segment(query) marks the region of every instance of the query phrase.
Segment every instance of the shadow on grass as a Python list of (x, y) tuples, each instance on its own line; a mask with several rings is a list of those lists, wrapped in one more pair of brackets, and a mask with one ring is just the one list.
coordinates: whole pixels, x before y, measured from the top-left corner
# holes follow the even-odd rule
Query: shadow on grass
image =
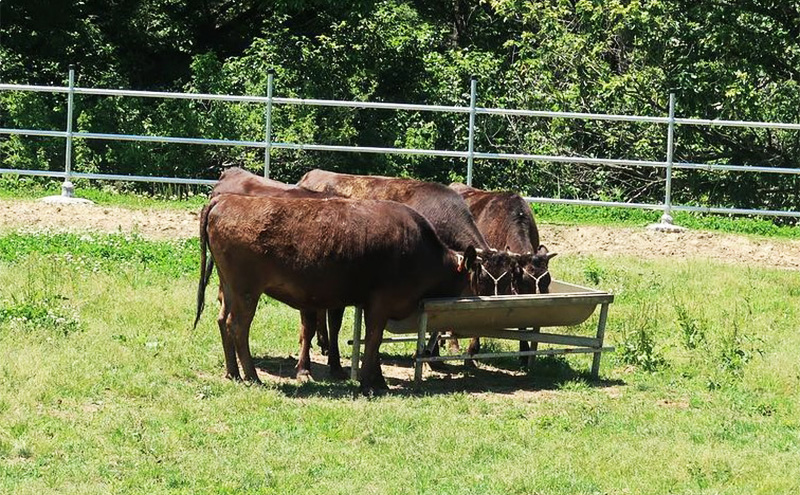
[[(588, 369), (574, 369), (562, 356), (544, 356), (536, 358), (530, 370), (523, 368), (515, 358), (498, 359), (488, 363), (484, 362), (475, 367), (456, 360), (456, 364), (439, 363), (435, 371), (425, 367), (422, 384), (418, 390), (414, 388), (413, 379), (414, 361), (406, 354), (381, 353), (381, 365), (392, 396), (419, 396), (460, 393), (488, 393), (512, 395), (521, 392), (535, 392), (549, 390), (557, 390), (576, 383), (589, 388), (601, 388), (624, 385), (623, 380), (594, 379)], [(311, 372), (313, 380), (299, 382), (295, 377), (297, 360), (293, 357), (278, 357), (264, 356), (253, 359), (259, 371), (271, 377), (271, 381), (285, 396), (296, 397), (325, 396), (332, 398), (359, 397), (358, 384), (350, 380), (336, 380), (330, 376), (327, 365), (312, 361)], [(349, 377), (351, 367), (347, 366), (343, 368)]]

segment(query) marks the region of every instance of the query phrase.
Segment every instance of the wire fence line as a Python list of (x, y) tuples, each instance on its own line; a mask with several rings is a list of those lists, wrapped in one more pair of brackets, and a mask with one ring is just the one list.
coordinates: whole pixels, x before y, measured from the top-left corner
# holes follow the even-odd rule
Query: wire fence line
[[(476, 106), (477, 80), (473, 77), (470, 83), (470, 106), (453, 106), (273, 97), (274, 73), (269, 73), (267, 96), (258, 96), (188, 93), (75, 87), (74, 69), (70, 68), (67, 86), (53, 86), (0, 84), (0, 91), (20, 91), (68, 94), (66, 131), (0, 128), (0, 135), (17, 135), (64, 138), (66, 148), (64, 171), (25, 170), (0, 168), (0, 173), (64, 178), (63, 194), (72, 195), (71, 178), (101, 180), (203, 185), (213, 185), (217, 180), (167, 177), (82, 173), (72, 171), (72, 143), (75, 138), (103, 140), (222, 146), (237, 146), (264, 149), (264, 175), (269, 178), (271, 149), (289, 150), (436, 156), (467, 160), (467, 184), (472, 185), (474, 160), (506, 160), (611, 166), (665, 168), (664, 203), (643, 203), (534, 197), (525, 197), (528, 202), (663, 210), (662, 222), (672, 223), (672, 211), (772, 216), (800, 218), (799, 211), (672, 205), (671, 184), (674, 169), (800, 175), (800, 168), (673, 162), (674, 130), (677, 125), (690, 126), (735, 127), (800, 131), (800, 124), (708, 119), (675, 118), (675, 95), (670, 93), (668, 117), (570, 112), (560, 112), (480, 107)], [(403, 148), (369, 147), (304, 143), (273, 142), (271, 134), (273, 105), (294, 105), (467, 114), (470, 121), (467, 151)], [(266, 106), (264, 141), (83, 132), (72, 130), (75, 95), (83, 95), (211, 101), (260, 104)], [(665, 161), (546, 155), (523, 153), (489, 153), (475, 150), (475, 118), (479, 115), (574, 119), (653, 124), (666, 126)]]

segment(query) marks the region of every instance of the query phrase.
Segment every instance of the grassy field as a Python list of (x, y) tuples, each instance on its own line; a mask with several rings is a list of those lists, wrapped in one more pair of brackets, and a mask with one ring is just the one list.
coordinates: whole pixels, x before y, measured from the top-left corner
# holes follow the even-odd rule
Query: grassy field
[[(607, 341), (619, 350), (603, 358), (599, 383), (586, 378), (590, 358), (542, 359), (528, 375), (455, 367), (451, 378), (428, 378), (422, 393), (415, 394), (408, 383), (390, 379), (391, 395), (371, 400), (355, 397), (355, 382), (330, 382), (319, 368), (313, 383), (289, 380), (297, 351), (297, 312), (263, 299), (251, 332), (252, 349), (269, 378), (264, 388), (225, 381), (213, 286), (207, 291), (208, 307), (197, 330), (191, 331), (198, 268), (197, 241), (155, 242), (124, 235), (6, 234), (0, 238), (0, 493), (28, 494), (115, 493), (254, 493), (695, 494), (800, 494), (800, 273), (689, 261), (558, 256), (551, 267), (558, 278), (611, 290), (617, 295), (609, 315)], [(408, 347), (384, 347), (401, 365), (411, 366)], [(512, 360), (494, 363), (500, 369), (516, 370)], [(594, 321), (577, 330), (587, 334)]]

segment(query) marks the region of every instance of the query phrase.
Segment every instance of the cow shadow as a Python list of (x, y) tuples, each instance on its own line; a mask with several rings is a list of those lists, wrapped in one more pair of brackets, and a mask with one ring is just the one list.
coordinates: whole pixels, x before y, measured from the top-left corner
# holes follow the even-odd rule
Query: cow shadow
[[(577, 386), (591, 388), (607, 388), (625, 385), (625, 381), (617, 379), (593, 378), (587, 369), (574, 369), (566, 359), (559, 356), (538, 356), (529, 369), (522, 368), (516, 359), (499, 359), (497, 363), (481, 363), (476, 366), (465, 365), (463, 361), (456, 361), (452, 364), (441, 363), (433, 370), (425, 366), (422, 384), (418, 389), (414, 387), (413, 376), (414, 360), (408, 355), (381, 352), (381, 363), (391, 396), (416, 396), (447, 395), (459, 393), (511, 395), (561, 390), (566, 387)], [(254, 359), (256, 367), (269, 384), (288, 397), (328, 397), (334, 399), (359, 397), (358, 384), (351, 380), (338, 380), (331, 377), (325, 363), (311, 360), (311, 380), (301, 381), (295, 379), (297, 359), (290, 356), (262, 356)], [(345, 366), (344, 371), (350, 376), (350, 366)]]

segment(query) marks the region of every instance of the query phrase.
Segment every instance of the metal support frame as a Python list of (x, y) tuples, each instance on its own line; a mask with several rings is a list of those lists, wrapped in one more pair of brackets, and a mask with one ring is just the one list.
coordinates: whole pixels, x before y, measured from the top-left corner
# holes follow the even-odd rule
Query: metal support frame
[(361, 335), (361, 330), (363, 310), (361, 306), (356, 306), (354, 318), (354, 330), (352, 351), (351, 358), (351, 380), (358, 380), (358, 374), (360, 357)]
[(603, 348), (604, 337), (609, 305), (608, 303), (602, 304), (598, 322), (597, 333), (597, 340), (599, 344), (596, 348), (594, 355), (591, 369), (591, 373), (594, 378), (597, 379), (599, 375), (599, 371), (601, 355)]

